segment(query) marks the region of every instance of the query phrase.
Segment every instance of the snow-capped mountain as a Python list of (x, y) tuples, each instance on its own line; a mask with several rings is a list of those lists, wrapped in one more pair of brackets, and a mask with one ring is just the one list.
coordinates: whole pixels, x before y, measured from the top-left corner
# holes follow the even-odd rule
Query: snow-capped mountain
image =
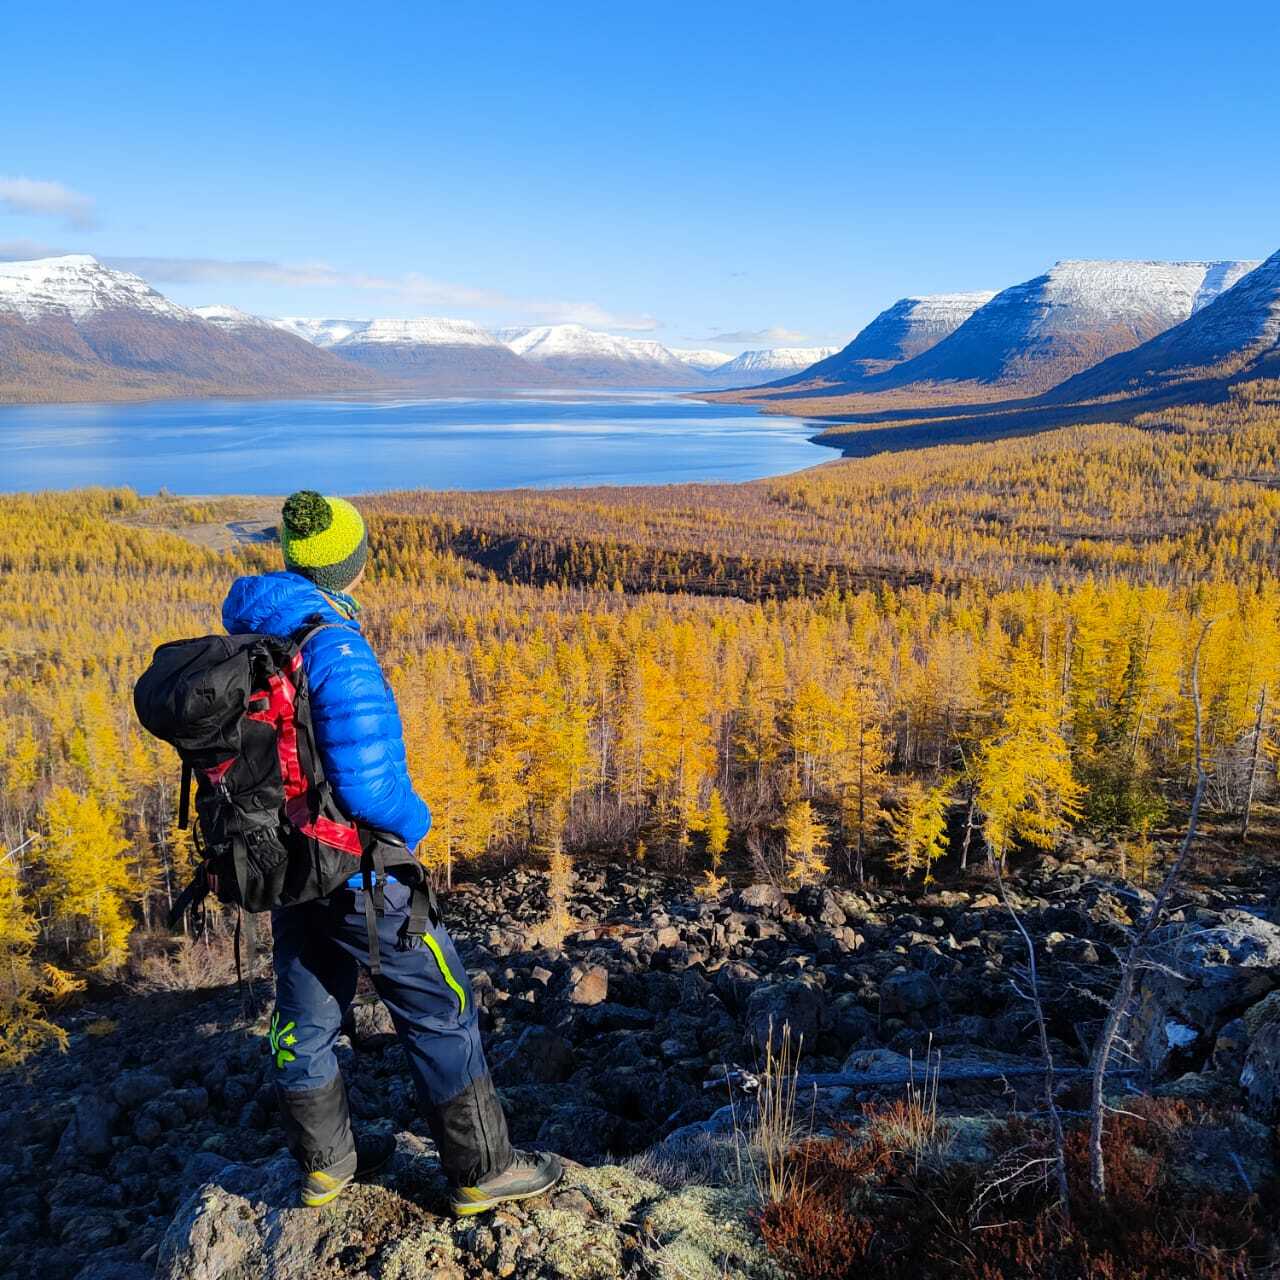
[(567, 382), (590, 385), (667, 387), (705, 385), (704, 377), (698, 369), (681, 360), (662, 344), (655, 341), (619, 337), (574, 324), (562, 324), (502, 332), (510, 349), (519, 356)]
[(779, 386), (811, 383), (832, 384), (856, 383), (924, 353), (954, 332), (976, 311), (996, 296), (993, 291), (983, 291), (906, 297), (897, 301), (862, 329), (847, 346), (798, 373), (778, 379)]
[(194, 314), (206, 321), (228, 331), (260, 330), (277, 328), (270, 321), (243, 311), (233, 306), (225, 305), (208, 305), (193, 308)]
[(468, 321), (441, 317), (354, 319), (287, 317), (267, 321), (272, 325), (324, 349), (336, 357), (358, 365), (387, 382), (420, 390), (471, 391), (547, 386), (554, 380), (543, 370), (520, 359), (490, 332)]
[(766, 349), (748, 350), (722, 364), (710, 373), (711, 380), (718, 385), (730, 387), (753, 386), (773, 381), (784, 375), (797, 375), (832, 355), (838, 349), (831, 347), (783, 347)]
[(0, 311), (16, 315), (27, 321), (54, 317), (78, 322), (104, 312), (127, 311), (179, 321), (193, 320), (193, 313), (164, 297), (136, 275), (107, 268), (90, 255), (74, 254), (40, 259), (0, 263)]
[(1184, 320), (1218, 296), (1257, 264), (1244, 262), (1061, 261), (1042, 275), (1002, 291), (975, 312), (952, 333), (922, 354), (866, 381), (867, 391), (921, 384), (968, 383), (1024, 393), (1042, 391), (1114, 354), (1136, 347)]
[(351, 320), (324, 318), (284, 317), (280, 318), (267, 318), (268, 323), (322, 348), (330, 347), (369, 325), (370, 320)]
[(364, 323), (329, 348), (334, 355), (357, 363), (391, 379), (438, 390), (491, 390), (543, 386), (553, 381), (544, 370), (522, 359), (485, 329), (466, 321), (435, 317), (407, 319), (376, 319)]
[(1117, 355), (1081, 373), (1055, 388), (1047, 398), (1058, 403), (1126, 393), (1161, 391), (1182, 383), (1235, 380), (1280, 374), (1280, 251), (1228, 288), (1221, 289), (1186, 320), (1135, 349)]
[(504, 345), (485, 329), (467, 321), (440, 317), (420, 317), (408, 319), (376, 319), (367, 322), (333, 345), (351, 345), (356, 343), (496, 347)]
[(89, 255), (66, 256), (0, 264), (0, 399), (37, 400), (118, 398), (170, 394), (209, 394), (293, 392), (368, 388), (369, 374), (287, 334), (254, 324), (254, 319), (227, 308), (212, 308), (207, 316), (174, 303), (133, 274), (108, 268)]
[(709, 349), (690, 349), (668, 348), (671, 354), (677, 359), (693, 368), (709, 373), (721, 367), (732, 358), (725, 353)]

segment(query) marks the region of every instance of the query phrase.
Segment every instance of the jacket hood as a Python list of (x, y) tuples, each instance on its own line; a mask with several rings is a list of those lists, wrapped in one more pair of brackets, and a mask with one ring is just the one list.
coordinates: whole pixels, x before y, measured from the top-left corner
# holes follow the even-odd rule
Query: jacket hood
[(291, 635), (313, 621), (336, 622), (359, 631), (359, 623), (342, 612), (330, 597), (311, 581), (297, 574), (285, 571), (238, 578), (232, 585), (222, 608), (222, 621), (227, 634)]

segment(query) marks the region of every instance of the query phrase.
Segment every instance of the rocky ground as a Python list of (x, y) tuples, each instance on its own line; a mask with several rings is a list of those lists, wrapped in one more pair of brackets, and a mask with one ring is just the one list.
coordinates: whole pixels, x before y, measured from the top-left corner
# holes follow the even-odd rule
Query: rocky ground
[[(686, 884), (633, 868), (580, 869), (570, 907), (576, 928), (561, 951), (527, 950), (527, 937), (546, 911), (545, 876), (519, 870), (459, 887), (446, 909), (471, 971), (493, 1065), (518, 1143), (553, 1147), (576, 1162), (555, 1195), (477, 1223), (455, 1224), (442, 1214), (443, 1188), (390, 1025), (377, 1003), (359, 1003), (341, 1051), (356, 1123), (397, 1134), (399, 1155), (389, 1173), (322, 1212), (291, 1209), (295, 1172), (281, 1152), (260, 1018), (244, 1018), (236, 990), (122, 996), (69, 1014), (70, 1052), (44, 1055), (0, 1081), (0, 1273), (61, 1280), (255, 1280), (259, 1277), (743, 1277), (777, 1275), (751, 1224), (752, 1189), (735, 1136), (751, 1106), (724, 1089), (725, 1070), (756, 1067), (770, 1026), (787, 1022), (803, 1043), (803, 1072), (892, 1074), (939, 1052), (943, 1066), (1008, 1076), (942, 1086), (942, 1104), (961, 1134), (980, 1142), (983, 1119), (1036, 1105), (1036, 1080), (1017, 1073), (1035, 1060), (1029, 1010), (1009, 981), (1023, 957), (1021, 939), (996, 897), (980, 884), (916, 894), (746, 887), (711, 904), (697, 901)], [(1270, 1126), (1280, 1105), (1280, 934), (1264, 882), (1196, 886), (1181, 893), (1128, 1030), (1137, 1074), (1128, 1087), (1211, 1101), (1233, 1110), (1231, 1130), (1197, 1156), (1207, 1176), (1250, 1186), (1273, 1175)], [(1048, 860), (1013, 886), (1040, 953), (1055, 1049), (1064, 1065), (1084, 1063), (1129, 925), (1149, 894)], [(873, 1092), (847, 1080), (804, 1092), (805, 1117), (819, 1127), (856, 1116)], [(1064, 1104), (1079, 1106), (1080, 1080), (1063, 1079)]]

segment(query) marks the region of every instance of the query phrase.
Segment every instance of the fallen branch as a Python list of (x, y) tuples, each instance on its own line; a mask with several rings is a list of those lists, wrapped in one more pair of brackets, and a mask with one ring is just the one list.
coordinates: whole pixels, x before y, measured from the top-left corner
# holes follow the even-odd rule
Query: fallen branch
[[(911, 1071), (905, 1070), (882, 1073), (839, 1072), (800, 1074), (796, 1079), (799, 1088), (886, 1088), (903, 1087), (913, 1082)], [(940, 1067), (938, 1082), (943, 1084), (1044, 1076), (1045, 1067), (1039, 1062), (1023, 1065), (987, 1065)], [(704, 1082), (704, 1090), (735, 1086), (749, 1092), (759, 1084), (759, 1078), (754, 1072), (738, 1069)], [(1095, 1068), (1086, 1067), (1057, 1067), (1057, 1077), (1073, 1078), (1090, 1076)], [(1108, 1076), (1127, 1077), (1139, 1074), (1137, 1068), (1109, 1068)]]

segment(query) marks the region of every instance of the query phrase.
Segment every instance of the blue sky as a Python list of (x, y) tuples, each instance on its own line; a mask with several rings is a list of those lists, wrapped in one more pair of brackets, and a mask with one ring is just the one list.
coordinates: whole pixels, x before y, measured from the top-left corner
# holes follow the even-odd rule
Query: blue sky
[(67, 4), (8, 6), (0, 35), (0, 253), (13, 258), (49, 249), (85, 251), (135, 268), (179, 302), (228, 302), (260, 313), (344, 316), (446, 314), (498, 325), (573, 320), (684, 345), (751, 346), (840, 341), (903, 294), (1001, 287), (1036, 274), (1058, 257), (1262, 258), (1279, 248), (1280, 22), (1275, 4), (1185, 5), (1179, 3), (724, 5), (462, 5)]

